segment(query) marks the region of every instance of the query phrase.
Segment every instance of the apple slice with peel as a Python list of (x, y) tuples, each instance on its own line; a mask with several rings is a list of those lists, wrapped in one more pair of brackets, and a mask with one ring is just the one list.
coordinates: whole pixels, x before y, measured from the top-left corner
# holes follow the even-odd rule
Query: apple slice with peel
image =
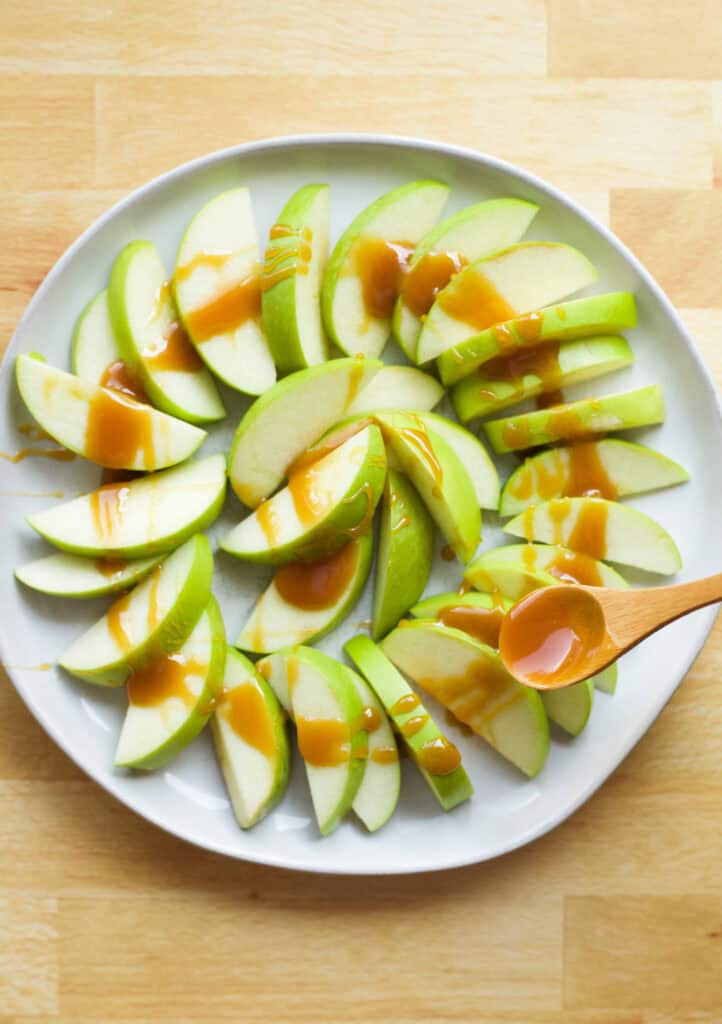
[(443, 810), (448, 811), (469, 799), (473, 794), (472, 784), (462, 765), (458, 750), (441, 732), (415, 693), (381, 649), (367, 637), (359, 635), (348, 641), (343, 648), (366, 679), (382, 704), (404, 742), (406, 748)]
[(611, 695), (615, 694), (618, 678), (618, 662), (615, 662), (592, 678), (596, 689)]
[(362, 415), (385, 410), (404, 410), (422, 412), (429, 411), (440, 402), (444, 394), (444, 389), (434, 377), (414, 367), (391, 365), (382, 367), (369, 384), (364, 387), (346, 410), (347, 416)]
[(482, 425), (487, 438), (496, 453), (524, 450), (553, 442), (585, 440), (597, 434), (659, 424), (664, 421), (665, 412), (662, 391), (658, 385), (651, 385), (630, 391), (567, 403), (528, 413), (486, 422)]
[(367, 735), (364, 726), (364, 706), (357, 690), (343, 666), (323, 653), (307, 647), (297, 647), (291, 656), (296, 659), (294, 681), (290, 692), (293, 716), (296, 726), (299, 750), (304, 761), (317, 824), (322, 835), (330, 835), (350, 809), (363, 780), (366, 765)]
[(563, 343), (549, 342), (535, 348), (521, 349), (510, 357), (502, 357), (482, 365), (478, 372), (466, 377), (454, 386), (451, 397), (454, 408), (460, 420), (465, 423), (473, 419), (495, 413), (529, 398), (617, 371), (631, 365), (634, 357), (626, 340), (618, 336), (599, 336)]
[(592, 710), (594, 695), (594, 683), (590, 678), (581, 682), (562, 689), (546, 691), (541, 693), (541, 698), (549, 720), (556, 724), (571, 736), (578, 736), (586, 725)]
[(290, 753), (284, 715), (272, 690), (250, 661), (239, 652), (229, 647), (227, 651), (222, 693), (218, 698), (211, 725), (217, 755), (236, 819), (241, 828), (248, 829), (264, 818), (278, 803), (284, 794), (289, 777)]
[(278, 565), (294, 561), (311, 561), (331, 555), (349, 540), (361, 535), (370, 527), (374, 511), (382, 491), (386, 474), (386, 461), (383, 441), (378, 427), (371, 425), (357, 433), (320, 460), (292, 474), (288, 486), (266, 501), (221, 540), (220, 547), (229, 553), (249, 561)]
[(210, 718), (223, 687), (226, 647), (224, 625), (217, 602), (212, 597), (183, 645), (175, 653), (158, 655), (145, 665), (135, 668), (127, 681), (129, 704), (115, 753), (115, 766), (152, 771), (166, 764), (194, 740)]
[(190, 457), (207, 437), (204, 430), (115, 392), (50, 366), (40, 359), (27, 355), (18, 355), (16, 362), (16, 375), (19, 391), (30, 413), (43, 429), (60, 444), (91, 461), (110, 468), (148, 471), (176, 464)]
[(322, 311), (327, 332), (340, 349), (350, 356), (362, 352), (369, 356), (378, 356), (388, 340), (395, 301), (399, 293), (404, 268), (413, 248), (437, 221), (448, 197), (449, 187), (439, 182), (422, 180), (406, 184), (383, 195), (358, 215), (337, 242), (325, 271), (322, 289)]
[(250, 195), (248, 188), (237, 188), (220, 194), (203, 206), (191, 221), (180, 243), (173, 279), (175, 297), (185, 330), (209, 369), (228, 386), (248, 394), (261, 394), (275, 382), (276, 374), (272, 356), (261, 325), (261, 287), (258, 243)]
[(487, 329), (517, 316), (559, 301), (592, 283), (598, 276), (595, 268), (579, 250), (565, 243), (529, 242), (514, 245), (493, 256), (473, 262), (456, 275), (438, 295), (425, 320), (418, 341), (417, 362), (423, 364), (458, 346)]
[(221, 453), (129, 481), (106, 485), (89, 494), (30, 516), (27, 521), (32, 528), (56, 547), (75, 554), (98, 558), (139, 558), (172, 550), (193, 534), (208, 527), (217, 517), (223, 505), (226, 487), (225, 460)]
[(457, 629), (420, 619), (409, 622), (388, 635), (382, 645), (383, 652), (402, 672), (435, 698), (500, 754), (531, 778), (537, 775), (546, 760), (549, 744), (548, 720), (538, 692), (522, 685), (507, 672), (497, 651)]
[(557, 498), (527, 509), (504, 526), (506, 532), (530, 541), (540, 541), (560, 544), (598, 559), (604, 559), (664, 575), (672, 575), (681, 568), (681, 559), (678, 548), (671, 536), (659, 523), (639, 510), (600, 498)]
[(533, 347), (552, 340), (562, 342), (601, 335), (617, 334), (627, 328), (634, 327), (637, 322), (635, 296), (627, 291), (587, 296), (532, 311), (517, 317), (513, 317), (483, 330), (442, 353), (438, 359), (438, 367), (442, 381), (449, 386), (471, 374), (489, 360), (514, 353), (521, 348)]
[(271, 582), (256, 604), (235, 643), (236, 647), (255, 654), (269, 653), (300, 644), (314, 642), (328, 633), (347, 617), (358, 600), (369, 575), (373, 554), (373, 532), (369, 532), (350, 541), (332, 555), (318, 561), (290, 563), (279, 568)]
[(276, 384), (254, 403), (243, 417), (236, 431), (229, 454), (229, 475), (233, 489), (244, 504), (254, 509), (280, 485), (293, 461), (341, 418), (360, 391), (365, 388), (381, 368), (381, 362), (374, 360), (339, 359), (292, 374)]
[(496, 562), (492, 560), (479, 564), (479, 559), (475, 559), (465, 570), (464, 579), (480, 591), (486, 593), (515, 602), (539, 587), (560, 583), (559, 579), (541, 570), (528, 568), (521, 563), (500, 560)]
[(16, 578), (26, 586), (46, 594), (71, 598), (89, 598), (124, 590), (134, 585), (150, 572), (163, 556), (129, 560), (116, 560), (92, 559), (66, 553), (57, 553), (31, 562), (14, 570)]
[(502, 492), (499, 510), (500, 516), (512, 516), (539, 502), (560, 497), (598, 496), (613, 499), (673, 486), (689, 480), (689, 475), (681, 465), (651, 448), (618, 439), (605, 439), (598, 441), (589, 441), (566, 447), (557, 447), (529, 458), (509, 477)]
[(397, 413), (382, 413), (377, 416), (386, 440), (399, 463), (421, 496), (431, 515), (451, 547), (462, 562), (468, 562), (474, 553), (481, 537), (481, 514), (473, 483), (464, 464), (449, 443), (415, 414)]
[(599, 586), (615, 588), (625, 588), (629, 585), (619, 572), (604, 562), (588, 555), (573, 551), (561, 545), (524, 543), (501, 546), (482, 553), (465, 569), (465, 578), (475, 586), (483, 582), (483, 570), (504, 566), (541, 572), (551, 576), (555, 583), (571, 582), (589, 586)]
[(419, 413), (417, 418), (451, 446), (466, 469), (473, 485), (480, 508), (494, 510), (498, 509), (500, 486), (498, 472), (483, 443), (467, 429), (447, 418), (433, 413)]
[(511, 607), (513, 602), (506, 598), (486, 592), (469, 591), (461, 594), (454, 591), (429, 596), (409, 609), (409, 614), (415, 618), (432, 619), (444, 623), (444, 612), (459, 608), (479, 608), (490, 611), (497, 610), (502, 614)]
[(187, 639), (209, 601), (214, 558), (209, 543), (204, 534), (197, 534), (152, 571), (151, 575), (129, 593), (115, 602), (106, 614), (72, 644), (58, 663), (74, 676), (99, 685), (116, 686), (124, 684), (134, 670), (142, 668), (157, 657), (174, 654)]
[(490, 255), (518, 242), (539, 210), (537, 205), (515, 198), (502, 198), (484, 201), (456, 212), (431, 229), (418, 243), (409, 262), (402, 286), (401, 293), (395, 305), (392, 326), (394, 336), (409, 359), (415, 362), (418, 339), (423, 321), (437, 294), (464, 265)]
[(380, 521), (372, 617), (372, 637), (377, 639), (389, 632), (424, 591), (432, 568), (434, 544), (433, 522), (422, 500), (406, 477), (394, 470), (389, 470), (383, 496)]
[(216, 421), (225, 417), (225, 410), (213, 380), (179, 322), (177, 311), (166, 272), (155, 246), (150, 241), (134, 241), (124, 247), (114, 262), (108, 286), (108, 308), (115, 335), (123, 360), (133, 375), (140, 379), (144, 390), (154, 405), (173, 416), (195, 423)]
[(104, 290), (92, 299), (82, 311), (75, 327), (71, 343), (71, 368), (73, 374), (92, 383), (100, 385), (108, 368), (122, 359), (111, 321), (108, 304), (108, 293)]
[(291, 700), (291, 690), (297, 676), (298, 665), (294, 650), (275, 652), (258, 660), (255, 666), (256, 670), (268, 684), (285, 713), (293, 720), (293, 712)]
[(280, 373), (285, 374), (324, 362), (327, 357), (327, 345), (320, 309), (320, 289), (328, 254), (329, 226), (329, 185), (313, 184), (301, 187), (291, 198), (282, 210), (277, 223), (271, 228), (269, 245), (266, 251), (261, 283), (263, 327), (276, 365)]

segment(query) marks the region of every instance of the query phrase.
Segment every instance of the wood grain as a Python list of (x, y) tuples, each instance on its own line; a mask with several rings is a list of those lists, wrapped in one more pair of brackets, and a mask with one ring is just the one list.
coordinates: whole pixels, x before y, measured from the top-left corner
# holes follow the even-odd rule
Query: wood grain
[[(646, 736), (603, 787), (565, 824), (536, 843), (492, 863), (438, 875), (359, 879), (299, 875), (226, 860), (186, 845), (146, 824), (88, 780), (43, 733), (0, 673), (0, 1024), (149, 1024), (157, 1021), (322, 1024), (418, 1024), (718, 1024), (722, 1018), (722, 908), (722, 626), (718, 625), (685, 682)], [(722, 209), (716, 185), (722, 184), (722, 29), (716, 0), (606, 0), (485, 0), (462, 7), (450, 0), (312, 4), (280, 0), (253, 7), (224, 0), (155, 1), (5, 0), (0, 6), (0, 238), (0, 346), (4, 346), (28, 299), (59, 254), (98, 214), (128, 190), (180, 161), (231, 143), (287, 132), (354, 129), (424, 135), (469, 145), (518, 162), (567, 189), (623, 237), (672, 294), (718, 382), (722, 383)]]

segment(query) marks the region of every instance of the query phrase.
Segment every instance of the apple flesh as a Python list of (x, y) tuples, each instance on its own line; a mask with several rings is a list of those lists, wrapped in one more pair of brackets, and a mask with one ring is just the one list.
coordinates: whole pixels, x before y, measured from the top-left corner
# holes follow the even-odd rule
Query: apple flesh
[(99, 685), (118, 686), (126, 682), (134, 670), (143, 668), (156, 657), (173, 654), (182, 647), (209, 602), (213, 565), (213, 557), (209, 543), (204, 534), (197, 534), (171, 555), (126, 596), (118, 599), (105, 615), (72, 644), (59, 661), (60, 666), (76, 677)]
[(562, 689), (541, 692), (541, 698), (548, 718), (571, 736), (576, 737), (582, 732), (587, 723), (593, 707), (594, 691), (594, 683), (590, 678), (581, 682)]
[(499, 502), (500, 484), (498, 472), (483, 443), (467, 429), (447, 418), (433, 413), (421, 413), (417, 415), (423, 423), (451, 446), (466, 469), (475, 491), (479, 506), (483, 509), (497, 510)]
[[(689, 474), (675, 461), (650, 448), (631, 442), (611, 438), (587, 443), (582, 453), (592, 455), (594, 464), (601, 465), (604, 476), (615, 493), (601, 495), (610, 498), (623, 497), (677, 485), (689, 480)], [(508, 479), (503, 490), (498, 512), (503, 517), (516, 515), (527, 507), (552, 498), (584, 496), (574, 487), (573, 460), (576, 456), (574, 448), (558, 447), (527, 459)]]
[(222, 694), (218, 697), (217, 706), (210, 722), (216, 751), (237, 822), (242, 829), (249, 829), (269, 814), (282, 798), (288, 782), (290, 762), (290, 752), (284, 714), (270, 686), (243, 654), (229, 647), (227, 651)]
[(108, 293), (104, 290), (92, 299), (83, 310), (76, 324), (71, 343), (71, 368), (73, 374), (92, 383), (100, 385), (107, 369), (122, 358), (110, 317), (108, 302)]
[(66, 553), (57, 553), (34, 561), (16, 569), (15, 576), (23, 584), (42, 593), (69, 598), (89, 598), (125, 590), (134, 585), (149, 573), (163, 556), (128, 560), (107, 561), (97, 560)]
[(387, 410), (402, 410), (418, 412), (425, 412), (430, 410), (441, 401), (444, 395), (444, 389), (434, 377), (414, 367), (390, 365), (385, 365), (361, 391), (345, 411), (346, 416), (362, 415)]
[(279, 486), (285, 477), (290, 464), (343, 416), (358, 394), (363, 391), (381, 369), (382, 364), (375, 360), (337, 359), (320, 366), (296, 372), (280, 381), (254, 402), (241, 420), (234, 436), (229, 455), (229, 474), (232, 487), (239, 498), (247, 507), (255, 508)]
[[(212, 714), (214, 703), (222, 689), (226, 651), (224, 627), (217, 601), (212, 597), (183, 646), (173, 656), (160, 655), (157, 660), (134, 673), (128, 681), (129, 703), (115, 754), (115, 766), (139, 770), (153, 770), (164, 766), (190, 744), (202, 730)], [(167, 689), (171, 691), (160, 698), (157, 691)]]
[(123, 483), (107, 485), (94, 492), (28, 517), (28, 523), (33, 529), (56, 547), (75, 554), (98, 558), (138, 558), (171, 551), (195, 533), (208, 527), (217, 517), (222, 507), (226, 489), (225, 459), (221, 453)]
[[(423, 364), (460, 345), (495, 324), (559, 301), (592, 283), (598, 276), (595, 268), (580, 251), (569, 245), (543, 242), (530, 242), (516, 244), (491, 257), (475, 261), (455, 276), (439, 294), (427, 316), (419, 337), (416, 362)], [(461, 312), (455, 317), (451, 311), (458, 308)], [(476, 297), (474, 302), (467, 301), (466, 296)]]
[(415, 618), (422, 619), (437, 619), (444, 610), (451, 608), (481, 608), (490, 610), (498, 607), (505, 611), (512, 606), (513, 602), (506, 598), (486, 592), (480, 592), (472, 591), (462, 594), (452, 591), (431, 596), (419, 602), (409, 609), (409, 614)]
[(382, 352), (390, 333), (393, 307), (389, 308), (388, 315), (376, 315), (376, 311), (368, 309), (364, 298), (363, 268), (360, 264), (366, 244), (372, 241), (382, 246), (386, 243), (415, 246), (437, 221), (448, 197), (449, 187), (437, 181), (415, 181), (399, 187), (380, 197), (356, 217), (337, 242), (325, 271), (321, 295), (323, 317), (328, 335), (342, 351), (350, 356), (361, 352), (374, 358)]
[(328, 354), (320, 307), (320, 289), (328, 254), (329, 224), (329, 185), (313, 184), (301, 187), (285, 205), (272, 232), (266, 252), (262, 277), (262, 311), (264, 331), (279, 374), (287, 374), (325, 361)]
[[(259, 257), (257, 236), (249, 190), (244, 187), (224, 192), (207, 203), (192, 219), (181, 241), (177, 257), (173, 280), (175, 297), (185, 329), (209, 369), (229, 387), (251, 395), (263, 394), (276, 380), (275, 366), (261, 323), (261, 284), (258, 271)], [(225, 301), (229, 308), (228, 316), (218, 316), (216, 331), (212, 322), (198, 313)]]
[(583, 555), (556, 544), (526, 543), (500, 546), (483, 553), (465, 570), (465, 578), (475, 586), (484, 582), (484, 571), (504, 566), (544, 573), (552, 577), (554, 582), (576, 582), (583, 585), (625, 588), (629, 585), (619, 572), (604, 562), (588, 555)]
[(451, 396), (455, 411), (460, 420), (465, 423), (476, 418), (494, 413), (520, 402), (555, 389), (593, 379), (632, 365), (634, 356), (626, 340), (618, 336), (598, 336), (565, 343), (559, 346), (556, 364), (547, 378), (543, 371), (535, 372), (533, 365), (529, 372), (520, 371), (521, 375), (517, 380), (495, 377), (492, 371), (485, 375), (483, 365), (476, 374), (466, 377), (455, 385)]
[[(16, 375), (19, 391), (30, 413), (46, 433), (63, 446), (83, 457), (111, 468), (148, 471), (170, 466), (188, 459), (204, 441), (207, 433), (200, 428), (53, 367), (33, 356), (19, 355), (16, 361)], [(100, 459), (89, 439), (89, 419), (106, 395), (111, 396), (112, 407), (121, 406), (124, 425), (132, 421), (143, 441), (132, 454)], [(108, 431), (117, 425), (109, 421)]]
[(523, 450), (559, 441), (574, 441), (587, 439), (597, 434), (659, 424), (664, 421), (665, 412), (662, 391), (658, 385), (651, 385), (630, 391), (572, 402), (515, 416), (489, 421), (483, 424), (483, 430), (493, 450), (499, 454), (512, 451)]

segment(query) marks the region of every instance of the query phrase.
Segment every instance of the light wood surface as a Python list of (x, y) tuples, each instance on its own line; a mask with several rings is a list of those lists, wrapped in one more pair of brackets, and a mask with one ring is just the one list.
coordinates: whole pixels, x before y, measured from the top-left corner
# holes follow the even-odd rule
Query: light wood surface
[[(327, 1024), (362, 1022), (472, 1024), (719, 1024), (722, 1016), (722, 630), (718, 625), (679, 693), (619, 770), (571, 820), (535, 844), (490, 864), (432, 876), (367, 879), (304, 876), (233, 862), (188, 847), (145, 824), (86, 779), (38, 728), (4, 677), (0, 681), (0, 1024), (148, 1024), (159, 1021)], [(56, 259), (84, 227), (127, 190), (185, 159), (236, 142), (289, 132), (357, 130), (397, 132), (462, 143), (517, 162), (573, 193), (618, 232), (666, 286), (722, 384), (722, 180), (722, 21), (717, 0), (485, 0), (464, 4), (442, 0), (369, 0), (356, 6), (340, 0), (273, 0), (257, 5), (221, 0), (108, 0), (4, 0), (0, 5), (0, 338), (5, 345), (26, 302)]]

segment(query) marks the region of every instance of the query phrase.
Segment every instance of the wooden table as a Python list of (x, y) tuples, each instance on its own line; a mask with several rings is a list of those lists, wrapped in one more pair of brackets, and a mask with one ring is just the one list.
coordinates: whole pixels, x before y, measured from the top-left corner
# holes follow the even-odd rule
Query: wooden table
[[(0, 1022), (73, 1024), (106, 1021), (368, 1022), (475, 1024), (710, 1024), (722, 1020), (722, 631), (717, 628), (684, 685), (643, 741), (593, 799), (555, 833), (494, 863), (433, 876), (369, 879), (306, 876), (233, 862), (193, 849), (145, 824), (83, 776), (40, 730), (4, 678), (0, 686)], [(425, 136), (465, 144), (517, 162), (576, 195), (630, 245), (669, 291), (722, 383), (722, 189), (722, 21), (719, 0), (477, 0), (473, 3), (390, 0), (268, 0), (264, 3), (151, 0), (4, 0), (0, 6), (0, 338), (6, 343), (26, 302), (64, 248), (106, 207), (144, 180), (190, 157), (243, 140), (304, 131), (368, 130)]]

